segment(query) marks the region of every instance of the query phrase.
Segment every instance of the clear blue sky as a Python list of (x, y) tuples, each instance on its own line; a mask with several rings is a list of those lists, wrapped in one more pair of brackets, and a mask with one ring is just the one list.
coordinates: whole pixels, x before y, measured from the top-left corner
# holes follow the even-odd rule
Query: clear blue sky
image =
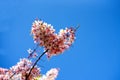
[(43, 73), (53, 67), (58, 67), (60, 68), (60, 72), (58, 77), (57, 80), (120, 80), (120, 1), (118, 0), (64, 0), (58, 0), (60, 1), (54, 0), (0, 0), (0, 67), (8, 68), (16, 64), (19, 60), (19, 58), (25, 57), (29, 54), (27, 54), (27, 49), (29, 48), (33, 48), (34, 46), (32, 38), (30, 35), (31, 25), (35, 18), (40, 18), (48, 23), (52, 24), (56, 30), (56, 31), (67, 26), (75, 26), (78, 24), (82, 25), (81, 26), (77, 32), (76, 34), (76, 38), (75, 42), (72, 47), (68, 50), (64, 52), (64, 54), (54, 57), (52, 57), (50, 61), (46, 60), (44, 56), (42, 61), (39, 64), (43, 66), (42, 71)]

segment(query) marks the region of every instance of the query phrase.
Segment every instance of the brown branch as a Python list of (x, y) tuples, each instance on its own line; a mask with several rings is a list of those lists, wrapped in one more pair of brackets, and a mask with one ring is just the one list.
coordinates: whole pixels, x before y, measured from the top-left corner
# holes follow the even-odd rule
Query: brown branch
[(30, 71), (26, 77), (26, 80), (28, 80), (31, 73), (34, 68), (37, 64), (37, 63), (46, 52), (48, 52), (48, 48), (47, 50), (43, 52), (35, 62), (30, 70)]
[(10, 77), (10, 79), (17, 73), (14, 72)]

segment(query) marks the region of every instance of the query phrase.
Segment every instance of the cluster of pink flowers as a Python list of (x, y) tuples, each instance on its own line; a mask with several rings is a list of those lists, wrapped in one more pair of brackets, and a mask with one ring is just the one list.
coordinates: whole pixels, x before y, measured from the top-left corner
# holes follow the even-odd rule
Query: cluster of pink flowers
[[(36, 69), (33, 69), (32, 73), (28, 80), (55, 80), (57, 77), (59, 70), (58, 68), (53, 68), (48, 71), (45, 75), (43, 75), (39, 73), (38, 74), (38, 69), (34, 68)], [(25, 79), (25, 75), (26, 75), (28, 71), (24, 72), (26, 71), (21, 71), (23, 72), (19, 71), (19, 73), (17, 73), (11, 78), (10, 78), (13, 73), (9, 70), (8, 69), (0, 68), (0, 80), (27, 80)]]
[[(25, 58), (19, 60), (21, 61), (17, 63), (18, 64), (12, 67), (8, 70), (9, 69), (0, 68), (0, 80), (26, 80), (26, 75), (28, 75), (29, 71), (32, 66), (32, 62), (29, 60)], [(42, 75), (40, 72), (40, 68), (36, 67), (32, 70), (32, 71), (30, 75), (28, 80), (55, 80), (58, 74), (59, 69), (55, 68), (53, 68), (49, 71), (45, 74), (47, 75)]]
[(51, 24), (48, 24), (40, 20), (35, 20), (33, 23), (31, 33), (33, 36), (34, 42), (37, 43), (38, 46), (37, 47), (41, 46), (44, 47), (45, 52), (38, 57), (39, 58), (35, 60), (37, 61), (33, 63), (31, 60), (28, 59), (33, 58), (38, 58), (35, 56), (39, 56), (37, 54), (36, 48), (33, 50), (29, 49), (28, 51), (29, 55), (28, 58), (19, 59), (21, 60), (14, 66), (13, 66), (9, 69), (0, 68), (0, 80), (55, 80), (58, 74), (59, 70), (58, 68), (53, 68), (44, 75), (41, 74), (40, 68), (38, 68), (37, 63), (46, 52), (47, 55), (49, 59), (52, 56), (57, 55), (62, 53), (71, 46), (71, 45), (74, 41), (75, 37), (75, 29), (71, 28), (66, 28), (65, 30), (61, 29), (59, 33), (60, 34), (56, 34), (55, 32), (55, 28), (54, 30), (52, 25), (51, 27)]
[(31, 33), (32, 33), (35, 43), (38, 43), (39, 45), (44, 47), (46, 51), (47, 50), (48, 50), (47, 55), (48, 57), (52, 57), (51, 56), (59, 54), (63, 52), (70, 47), (70, 45), (74, 42), (75, 36), (75, 30), (72, 28), (66, 28), (65, 30), (61, 29), (59, 33), (60, 34), (56, 34), (55, 32), (55, 28), (54, 30), (52, 25), (51, 27), (51, 24), (48, 24), (40, 20), (35, 20), (35, 22), (33, 22)]
[(9, 77), (5, 74), (8, 72), (8, 69), (2, 68), (0, 68), (0, 80), (7, 80), (8, 78)]
[[(14, 80), (18, 80), (16, 79), (21, 80), (25, 80), (27, 75), (28, 75), (29, 72), (32, 66), (32, 62), (29, 60), (25, 58), (19, 60), (21, 61), (19, 62), (14, 66), (12, 66), (9, 70), (7, 69), (0, 68), (0, 80), (11, 80), (9, 79)], [(40, 70), (37, 66), (35, 67), (34, 68), (31, 73), (29, 77), (29, 80), (33, 80), (34, 77), (38, 77), (40, 74)]]
[[(27, 75), (28, 75), (29, 72), (32, 66), (32, 62), (29, 60), (25, 58), (19, 60), (21, 61), (16, 64), (18, 65), (13, 66), (10, 70), (14, 73), (23, 75), (21, 77), (21, 80), (25, 80)], [(30, 77), (29, 75), (29, 80), (32, 80), (32, 78), (39, 76), (40, 72), (40, 70), (37, 66), (33, 68), (35, 69), (32, 70)]]
[(47, 72), (46, 75), (41, 76), (43, 77), (38, 78), (38, 80), (55, 80), (58, 74), (59, 70), (60, 69), (54, 68), (53, 68)]

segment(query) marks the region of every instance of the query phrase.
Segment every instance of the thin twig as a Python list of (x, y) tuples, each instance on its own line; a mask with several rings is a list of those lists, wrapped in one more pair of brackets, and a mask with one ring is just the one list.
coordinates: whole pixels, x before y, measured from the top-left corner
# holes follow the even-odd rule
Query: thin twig
[(79, 23), (75, 29), (76, 32), (77, 30), (80, 26)]
[(37, 63), (46, 52), (48, 52), (48, 48), (47, 50), (43, 52), (35, 62), (30, 70), (30, 71), (26, 77), (26, 80), (28, 80), (31, 73), (33, 69), (36, 65)]
[(28, 59), (30, 58), (37, 49), (39, 46), (39, 44), (37, 44), (36, 48), (29, 54)]

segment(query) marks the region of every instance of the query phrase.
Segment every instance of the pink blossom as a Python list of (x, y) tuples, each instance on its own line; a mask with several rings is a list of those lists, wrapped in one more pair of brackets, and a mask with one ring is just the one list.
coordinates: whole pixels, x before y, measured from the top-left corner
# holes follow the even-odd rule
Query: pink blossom
[(47, 72), (45, 76), (44, 74), (39, 80), (55, 80), (58, 74), (59, 70), (60, 69), (54, 68), (53, 68)]
[(61, 29), (59, 33), (57, 34), (55, 33), (55, 29), (52, 28), (54, 27), (50, 24), (48, 24), (40, 20), (35, 20), (33, 23), (31, 33), (33, 36), (34, 42), (38, 44), (37, 48), (39, 46), (45, 47), (44, 48), (45, 52), (43, 52), (36, 61), (34, 64), (30, 59), (29, 61), (29, 58), (36, 58), (37, 54), (36, 48), (33, 50), (29, 49), (28, 51), (29, 55), (28, 59), (27, 58), (20, 59), (20, 60), (17, 64), (13, 66), (9, 69), (0, 68), (0, 80), (27, 80), (25, 79), (30, 80), (55, 80), (58, 74), (59, 70), (60, 69), (54, 68), (53, 68), (50, 70), (44, 75), (41, 74), (40, 70), (41, 69), (36, 66), (38, 61), (39, 61), (42, 56), (46, 53), (48, 58), (50, 58), (52, 56), (57, 55), (62, 53), (71, 46), (75, 39), (75, 32), (76, 30), (72, 28), (69, 28)]
[[(11, 71), (16, 73), (17, 74), (21, 74), (21, 79), (23, 80), (27, 77), (25, 76), (28, 75), (29, 71), (30, 70), (32, 66), (32, 62), (29, 60), (25, 58), (19, 60), (21, 61), (17, 63), (18, 64), (14, 66), (10, 69)], [(40, 72), (40, 69), (38, 67), (34, 67), (32, 71), (30, 76), (29, 77), (29, 78), (33, 78), (39, 76)]]
[(54, 27), (50, 25), (52, 24), (48, 24), (44, 22), (39, 20), (35, 20), (35, 22), (33, 22), (32, 28), (31, 32), (33, 36), (34, 42), (39, 44), (39, 45), (44, 47), (46, 51), (48, 48), (47, 56), (50, 57), (54, 55), (60, 54), (64, 52), (65, 50), (69, 48), (74, 41), (75, 37), (75, 30), (71, 28), (66, 28), (65, 30), (61, 29), (58, 35), (57, 33), (56, 35), (55, 31), (56, 30), (52, 28)]
[[(19, 60), (21, 61), (19, 62), (14, 66), (13, 66), (9, 69), (11, 70), (0, 68), (1, 75), (0, 73), (0, 80), (25, 80), (26, 78), (26, 74), (27, 76), (32, 66), (32, 62), (29, 60), (25, 58), (24, 58)], [(39, 76), (40, 74), (40, 70), (36, 65), (32, 70), (30, 76), (29, 75), (29, 80), (33, 80), (33, 78)]]
[(0, 69), (0, 74), (5, 74), (8, 70), (9, 69), (1, 68)]

